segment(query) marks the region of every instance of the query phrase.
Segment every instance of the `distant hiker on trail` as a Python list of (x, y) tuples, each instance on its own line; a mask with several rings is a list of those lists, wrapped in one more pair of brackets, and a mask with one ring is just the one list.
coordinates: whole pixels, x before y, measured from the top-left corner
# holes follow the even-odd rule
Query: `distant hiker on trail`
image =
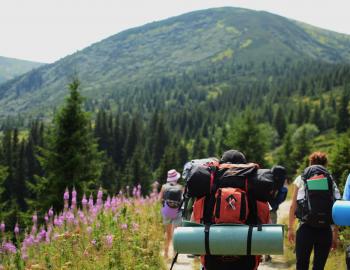
[[(323, 270), (325, 265), (331, 248), (336, 248), (338, 237), (338, 227), (332, 224), (332, 207), (335, 200), (340, 199), (340, 194), (332, 176), (325, 167), (327, 164), (327, 157), (325, 153), (321, 152), (314, 152), (309, 157), (309, 166), (304, 170), (302, 174), (295, 179), (294, 184), (295, 185), (289, 215), (288, 238), (291, 243), (295, 242), (296, 258), (296, 270), (305, 270), (309, 269), (310, 256), (313, 249), (314, 251), (313, 270)], [(295, 236), (294, 225), (296, 216), (299, 220), (299, 226)]]
[[(273, 175), (274, 183), (274, 187), (272, 197), (272, 199), (268, 201), (271, 207), (270, 214), (271, 223), (273, 224), (277, 224), (277, 211), (279, 207), (280, 204), (285, 201), (286, 197), (287, 197), (288, 189), (286, 186), (286, 169), (282, 166), (278, 165), (271, 167), (271, 171)], [(265, 255), (264, 260), (264, 261), (268, 262), (272, 259), (270, 255)]]
[(159, 194), (159, 200), (161, 200), (163, 205), (161, 212), (162, 212), (163, 222), (165, 226), (166, 234), (165, 246), (164, 251), (164, 257), (168, 259), (168, 253), (171, 240), (172, 240), (174, 228), (181, 225), (182, 220), (181, 213), (179, 209), (181, 204), (183, 189), (182, 185), (177, 183), (180, 178), (180, 173), (173, 169), (168, 171), (167, 176), (167, 183), (163, 185)]

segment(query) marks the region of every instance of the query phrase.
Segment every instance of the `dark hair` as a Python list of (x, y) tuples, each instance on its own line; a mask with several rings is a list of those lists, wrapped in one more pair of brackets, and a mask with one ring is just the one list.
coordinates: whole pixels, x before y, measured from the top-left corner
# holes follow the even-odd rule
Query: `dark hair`
[(316, 151), (311, 154), (308, 159), (309, 159), (309, 164), (312, 165), (319, 165), (326, 166), (327, 164), (327, 157), (326, 153), (318, 151)]
[(273, 175), (274, 179), (281, 181), (285, 180), (287, 177), (287, 173), (285, 167), (284, 167), (280, 165), (276, 165), (271, 168), (271, 171)]
[(220, 163), (224, 163), (239, 164), (246, 164), (247, 162), (247, 161), (243, 153), (237, 150), (229, 150), (225, 152), (224, 152), (221, 158)]

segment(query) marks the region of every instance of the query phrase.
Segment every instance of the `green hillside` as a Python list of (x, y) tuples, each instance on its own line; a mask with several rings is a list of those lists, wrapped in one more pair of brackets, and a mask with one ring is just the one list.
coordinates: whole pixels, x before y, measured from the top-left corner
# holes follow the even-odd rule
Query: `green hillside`
[[(13, 115), (19, 113), (47, 115), (54, 106), (62, 103), (66, 94), (66, 85), (72, 75), (77, 74), (83, 83), (83, 95), (88, 98), (89, 109), (93, 110), (106, 103), (113, 109), (127, 111), (140, 104), (135, 98), (148, 95), (152, 99), (156, 88), (163, 93), (173, 88), (174, 84), (179, 87), (178, 81), (184, 81), (181, 87), (190, 88), (186, 83), (186, 77), (196, 80), (197, 89), (201, 94), (212, 99), (218, 99), (226, 88), (233, 84), (227, 81), (235, 77), (234, 84), (256, 81), (275, 75), (275, 71), (298, 61), (312, 60), (327, 63), (350, 62), (350, 37), (296, 22), (273, 14), (237, 8), (224, 7), (193, 12), (125, 31), (110, 37), (83, 50), (62, 59), (52, 64), (43, 66), (0, 86), (0, 116)], [(219, 74), (214, 80), (203, 80), (206, 76), (214, 73)], [(148, 100), (146, 106), (152, 107), (152, 101)], [(184, 102), (188, 105), (191, 101), (187, 97)], [(166, 99), (167, 105), (173, 101)]]
[(0, 56), (0, 84), (15, 77), (23, 74), (42, 65), (44, 63), (40, 63), (22, 60), (4, 57)]

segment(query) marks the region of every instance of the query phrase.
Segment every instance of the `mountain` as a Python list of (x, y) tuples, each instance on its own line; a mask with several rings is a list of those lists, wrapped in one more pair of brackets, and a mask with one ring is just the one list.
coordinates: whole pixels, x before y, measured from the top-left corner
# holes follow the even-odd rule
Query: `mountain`
[(17, 76), (25, 73), (42, 65), (43, 65), (43, 63), (33, 62), (29, 61), (10, 58), (0, 56), (0, 84)]
[[(236, 82), (241, 81), (240, 71), (242, 67), (251, 73), (244, 75), (246, 81), (257, 80), (261, 70), (258, 66), (286, 65), (296, 61), (317, 61), (328, 63), (350, 62), (350, 36), (321, 29), (266, 12), (227, 7), (192, 12), (124, 31), (66, 57), (52, 64), (45, 65), (0, 85), (0, 116), (22, 113), (38, 115), (50, 112), (54, 106), (61, 104), (67, 92), (67, 84), (72, 76), (77, 75), (82, 82), (82, 93), (94, 107), (107, 102), (114, 108), (121, 110), (138, 93), (144, 96), (152, 96), (154, 88), (169, 90), (168, 86), (179, 80), (179, 75), (184, 82), (187, 75), (194, 78), (200, 74), (201, 78), (218, 70), (225, 66), (226, 78), (237, 78)], [(208, 80), (202, 83), (207, 95), (212, 82)], [(220, 88), (213, 98), (221, 94)], [(216, 84), (221, 84), (217, 79)]]

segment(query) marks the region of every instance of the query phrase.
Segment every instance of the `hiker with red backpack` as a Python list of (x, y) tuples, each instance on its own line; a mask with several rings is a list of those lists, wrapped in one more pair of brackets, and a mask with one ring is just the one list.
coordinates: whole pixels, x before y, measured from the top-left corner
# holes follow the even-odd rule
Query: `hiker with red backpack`
[[(295, 185), (289, 215), (288, 238), (291, 243), (295, 243), (296, 261), (296, 270), (309, 270), (309, 265), (311, 252), (314, 251), (313, 270), (320, 270), (324, 269), (331, 248), (336, 248), (338, 237), (338, 230), (337, 226), (333, 225), (332, 218), (332, 207), (335, 201), (340, 199), (340, 194), (331, 174), (326, 170), (327, 161), (327, 157), (325, 153), (321, 152), (314, 152), (309, 157), (309, 166), (295, 179), (294, 184)], [(294, 228), (295, 218), (299, 219), (299, 225), (295, 235)]]
[[(190, 195), (196, 197), (193, 207), (192, 221), (206, 225), (205, 231), (208, 236), (212, 224), (249, 224), (253, 226), (269, 223), (269, 207), (266, 198), (265, 202), (260, 202), (255, 198), (263, 195), (257, 194), (253, 182), (257, 183), (256, 174), (259, 165), (252, 163), (248, 163), (243, 153), (236, 150), (230, 150), (223, 153), (220, 164), (214, 161), (209, 167), (201, 167), (191, 172), (187, 185)], [(262, 256), (250, 255), (249, 243), (247, 246), (247, 255), (229, 256), (211, 255), (209, 248), (209, 237), (205, 236), (206, 255), (201, 256), (202, 265), (204, 270), (229, 270), (233, 269), (256, 270)], [(204, 184), (196, 186), (196, 182)], [(263, 188), (258, 190), (264, 192)], [(207, 177), (208, 171), (210, 175)], [(267, 189), (265, 193), (269, 193)]]
[(167, 182), (163, 185), (159, 194), (159, 198), (162, 202), (163, 206), (161, 210), (163, 222), (165, 229), (166, 236), (165, 238), (164, 257), (168, 258), (169, 247), (172, 239), (173, 235), (174, 228), (181, 225), (182, 219), (181, 212), (179, 209), (181, 204), (183, 191), (183, 186), (177, 183), (181, 175), (174, 169), (170, 169), (167, 174)]

